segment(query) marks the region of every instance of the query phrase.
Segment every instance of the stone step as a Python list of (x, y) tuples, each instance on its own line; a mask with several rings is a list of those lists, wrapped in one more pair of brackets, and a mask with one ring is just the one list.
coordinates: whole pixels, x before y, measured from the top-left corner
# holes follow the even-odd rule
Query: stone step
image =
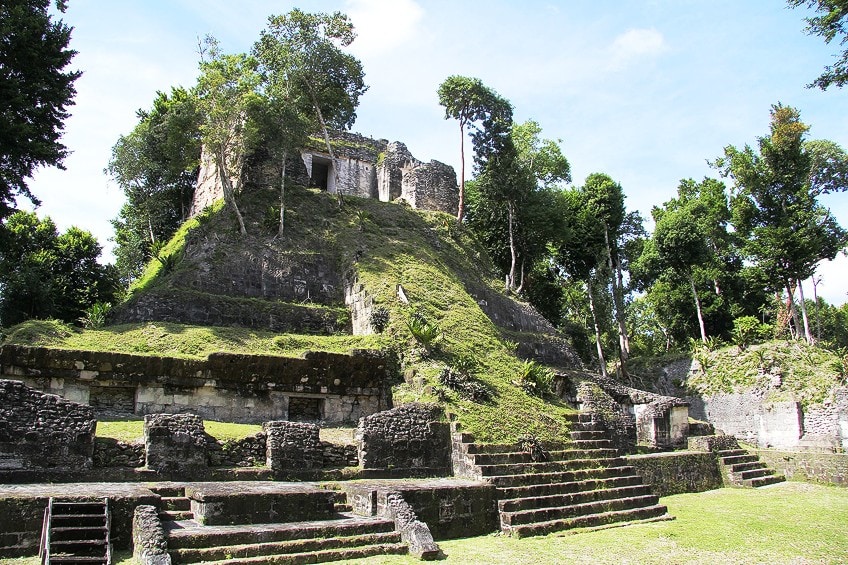
[(553, 473), (592, 468), (603, 468), (621, 465), (625, 461), (619, 457), (607, 457), (594, 459), (578, 459), (566, 461), (554, 461), (548, 462), (483, 465), (477, 466), (483, 478), (506, 475), (534, 475), (546, 473)]
[(363, 517), (348, 515), (340, 519), (290, 523), (235, 526), (222, 526), (186, 527), (182, 524), (164, 524), (169, 549), (206, 547), (274, 542), (323, 537), (344, 537), (395, 531), (393, 521), (381, 518)]
[(163, 510), (174, 511), (186, 511), (191, 509), (191, 502), (189, 498), (183, 496), (175, 497), (167, 497), (163, 496), (161, 499)]
[(608, 489), (632, 486), (643, 485), (643, 481), (640, 476), (632, 474), (627, 476), (597, 479), (591, 478), (584, 480), (546, 484), (539, 484), (524, 486), (498, 488), (498, 496), (501, 500), (559, 495), (602, 489)]
[(301, 539), (273, 542), (218, 546), (214, 547), (174, 549), (170, 551), (172, 559), (175, 563), (193, 563), (255, 557), (292, 555), (350, 548), (359, 548), (367, 546), (396, 544), (402, 542), (399, 532), (387, 532), (341, 537)]
[(596, 439), (592, 440), (575, 440), (572, 442), (574, 448), (579, 449), (601, 449), (612, 448), (612, 444), (611, 440), (607, 439)]
[(730, 465), (730, 471), (734, 473), (738, 473), (744, 471), (754, 470), (764, 468), (767, 466), (758, 459), (755, 460), (750, 462), (740, 463)]
[(159, 512), (159, 517), (161, 521), (179, 521), (190, 520), (194, 519), (194, 514), (190, 511), (174, 511), (166, 510)]
[(667, 508), (663, 505), (655, 505), (646, 507), (578, 516), (571, 518), (560, 519), (537, 523), (508, 526), (501, 529), (506, 533), (518, 537), (545, 535), (553, 532), (577, 528), (598, 527), (620, 523), (630, 523), (660, 519), (671, 519), (667, 514)]
[(242, 558), (232, 558), (216, 561), (206, 561), (204, 565), (262, 565), (281, 564), (292, 565), (297, 564), (316, 563), (362, 559), (383, 555), (403, 555), (408, 553), (408, 546), (402, 543), (374, 545), (354, 548), (346, 548), (318, 551), (298, 554), (276, 555)]
[(601, 467), (559, 472), (530, 474), (504, 475), (488, 477), (487, 481), (498, 487), (518, 487), (534, 485), (541, 485), (579, 481), (594, 479), (601, 479), (630, 476), (636, 475), (632, 466), (621, 465), (617, 466)]
[(149, 489), (156, 494), (163, 498), (173, 497), (174, 498), (181, 497), (185, 497), (185, 488), (177, 486), (157, 486)]
[(742, 481), (776, 474), (773, 470), (763, 466), (762, 468), (750, 470), (742, 471), (738, 473), (734, 473), (735, 477)]
[(731, 450), (719, 450), (717, 453), (719, 457), (723, 458), (727, 457), (736, 456), (748, 455), (748, 452), (742, 449), (735, 449)]
[(501, 512), (500, 519), (502, 526), (508, 526), (539, 523), (572, 518), (579, 516), (612, 512), (642, 508), (657, 505), (659, 498), (653, 494), (622, 498), (604, 499), (577, 504), (554, 507), (542, 508), (511, 512)]
[[(468, 454), (498, 454), (516, 452), (520, 450), (516, 443), (502, 444), (482, 444), (470, 443), (466, 445)], [(548, 451), (557, 450), (565, 450), (573, 447), (573, 443), (553, 442), (542, 442), (542, 448)]]
[(605, 431), (599, 430), (580, 430), (576, 431), (570, 431), (570, 437), (574, 440), (599, 440), (608, 439)]
[(339, 513), (347, 513), (352, 512), (352, 505), (347, 503), (340, 503), (338, 502), (334, 504), (334, 512)]
[[(615, 457), (617, 454), (617, 450), (606, 448), (608, 449), (574, 449), (551, 451), (547, 452), (549, 462), (566, 461), (580, 459), (594, 459)], [(532, 457), (529, 452), (521, 451), (513, 451), (512, 452), (485, 454), (477, 454), (473, 455), (473, 463), (480, 466), (485, 465), (496, 465), (522, 463), (533, 463)]]
[(498, 507), (500, 512), (518, 512), (528, 510), (563, 507), (577, 505), (604, 500), (619, 499), (652, 495), (650, 487), (643, 484), (630, 486), (604, 489), (587, 490), (570, 493), (544, 496), (539, 496), (509, 499), (502, 499), (498, 501)]
[(756, 461), (759, 461), (759, 458), (755, 455), (746, 454), (744, 455), (738, 455), (722, 457), (722, 463), (725, 465), (732, 465)]
[(787, 479), (781, 475), (773, 475), (775, 474), (750, 479), (743, 481), (744, 485), (756, 488), (778, 483), (783, 482)]
[(68, 563), (79, 564), (96, 564), (109, 565), (106, 557), (86, 556), (80, 556), (50, 555), (50, 564), (57, 564)]

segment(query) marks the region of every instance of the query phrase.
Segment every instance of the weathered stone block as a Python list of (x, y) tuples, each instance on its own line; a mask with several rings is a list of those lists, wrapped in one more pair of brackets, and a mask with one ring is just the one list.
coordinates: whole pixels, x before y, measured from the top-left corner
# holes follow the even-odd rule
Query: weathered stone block
[(274, 471), (308, 471), (321, 468), (323, 464), (323, 452), (319, 436), (319, 427), (314, 424), (300, 422), (280, 421), (274, 421), (263, 424), (263, 430), (266, 436), (266, 465)]
[(222, 525), (276, 523), (328, 519), (333, 515), (336, 493), (303, 483), (242, 483), (197, 483), (186, 487), (186, 496), (191, 499), (191, 507), (196, 521), (204, 525)]
[(144, 420), (144, 437), (146, 457), (145, 462), (148, 468), (159, 471), (194, 472), (205, 470), (207, 466), (207, 437), (201, 418), (192, 414), (148, 414)]

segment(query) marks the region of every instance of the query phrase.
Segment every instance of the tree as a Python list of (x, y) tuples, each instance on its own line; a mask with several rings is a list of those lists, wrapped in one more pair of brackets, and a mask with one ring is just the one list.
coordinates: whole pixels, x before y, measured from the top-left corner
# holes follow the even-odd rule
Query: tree
[(466, 126), (475, 127), (477, 134), (482, 134), (485, 129), (484, 123), (493, 124), (499, 122), (511, 122), (512, 116), (512, 107), (494, 91), (484, 85), (480, 79), (454, 75), (449, 77), (438, 88), (439, 104), (445, 108), (445, 119), (452, 118), (459, 121), (461, 137), (461, 149), (459, 199), (457, 215), (457, 220), (462, 222), (465, 212), (465, 144)]
[(103, 266), (96, 262), (102, 250), (95, 238), (87, 231), (72, 227), (62, 234), (58, 234), (55, 224), (49, 217), (39, 220), (34, 213), (18, 211), (11, 215), (0, 227), (0, 238), (3, 244), (0, 248), (0, 325), (8, 326), (33, 318), (58, 318), (67, 322), (77, 322), (87, 308), (98, 302), (112, 302), (119, 288), (116, 272), (109, 266)]
[[(816, 10), (817, 15), (805, 19), (808, 25), (805, 31), (811, 35), (817, 35), (823, 37), (826, 44), (840, 36), (839, 45), (845, 45), (848, 40), (848, 34), (846, 34), (846, 16), (848, 16), (848, 0), (787, 0), (789, 6), (795, 8), (803, 6)], [(835, 64), (831, 66), (826, 66), (824, 72), (807, 87), (818, 87), (823, 90), (833, 85), (841, 88), (848, 79), (848, 49), (844, 49)]]
[(112, 150), (112, 155), (106, 170), (123, 190), (127, 200), (114, 221), (116, 249), (116, 266), (125, 285), (139, 274), (144, 265), (155, 253), (156, 247), (169, 239), (186, 218), (196, 181), (200, 158), (200, 144), (199, 121), (196, 99), (184, 88), (173, 88), (170, 95), (158, 91), (152, 110), (138, 110), (140, 120), (131, 133), (120, 137)]
[(244, 54), (228, 55), (221, 53), (215, 39), (208, 36), (200, 67), (201, 72), (196, 89), (198, 108), (202, 117), (200, 129), (204, 149), (214, 164), (215, 172), (221, 184), (225, 201), (236, 217), (241, 235), (246, 235), (247, 231), (235, 198), (242, 185), (244, 160), (254, 146), (258, 138), (258, 130), (252, 113), (259, 100), (257, 90), (260, 78), (257, 72), (257, 63), (254, 58)]
[[(623, 270), (620, 249), (622, 244), (623, 230), (627, 216), (624, 204), (624, 194), (620, 185), (607, 175), (602, 173), (595, 173), (588, 176), (581, 190), (585, 193), (586, 203), (602, 228), (604, 239), (605, 254), (611, 283), (615, 318), (618, 329), (619, 341), (618, 348), (622, 371), (626, 372), (626, 364), (629, 354), (630, 346), (625, 319)], [(641, 218), (637, 216), (629, 218), (634, 228), (641, 230)]]
[[(61, 20), (54, 22), (48, 14), (50, 0), (8, 0), (0, 3), (0, 121), (3, 125), (0, 129), (0, 220), (6, 218), (15, 208), (15, 195), (24, 196), (37, 205), (39, 201), (30, 191), (26, 182), (39, 166), (55, 166), (62, 168), (68, 150), (60, 141), (65, 119), (69, 116), (67, 109), (72, 103), (76, 92), (73, 85), (81, 73), (77, 71), (65, 71), (77, 51), (67, 49), (72, 31)], [(62, 12), (65, 8), (65, 2), (59, 0), (56, 5)]]
[(603, 349), (601, 324), (596, 302), (596, 294), (593, 290), (598, 269), (604, 265), (605, 245), (603, 230), (588, 202), (587, 193), (580, 190), (571, 190), (563, 195), (564, 205), (562, 210), (565, 217), (560, 234), (555, 246), (556, 251), (554, 259), (562, 274), (584, 283), (594, 331), (600, 372), (603, 376), (607, 376), (606, 362)]
[(297, 109), (293, 116), (313, 113), (323, 135), (333, 166), (336, 182), (336, 189), (340, 206), (342, 202), (342, 188), (339, 184), (337, 159), (329, 138), (328, 127), (347, 130), (355, 120), (359, 98), (367, 89), (361, 62), (341, 49), (350, 45), (356, 37), (353, 26), (347, 16), (341, 12), (310, 14), (294, 8), (287, 15), (269, 17), (267, 29), (263, 31), (253, 51), (267, 74), (272, 94), (278, 100), (294, 103)]
[(809, 127), (801, 121), (798, 110), (778, 104), (771, 107), (770, 135), (758, 138), (758, 151), (748, 146), (741, 150), (731, 146), (726, 147), (724, 157), (717, 159), (714, 165), (736, 182), (735, 193), (731, 202), (734, 229), (744, 238), (743, 251), (767, 277), (773, 290), (786, 289), (789, 311), (797, 329), (801, 327), (794, 305), (794, 287), (800, 289), (804, 334), (809, 343), (813, 341), (806, 312), (801, 281), (813, 275), (820, 260), (832, 260), (845, 246), (848, 236), (828, 211), (816, 201), (816, 195), (827, 190), (838, 190), (839, 186), (815, 184), (820, 180), (835, 178), (814, 167), (818, 162), (803, 139)]

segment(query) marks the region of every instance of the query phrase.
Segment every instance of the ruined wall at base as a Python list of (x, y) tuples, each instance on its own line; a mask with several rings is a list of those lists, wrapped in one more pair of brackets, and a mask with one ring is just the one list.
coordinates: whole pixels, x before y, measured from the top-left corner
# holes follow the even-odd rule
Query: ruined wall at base
[(800, 402), (782, 400), (772, 401), (764, 391), (754, 389), (731, 393), (723, 393), (690, 398), (692, 417), (708, 421), (724, 433), (734, 435), (744, 442), (764, 448), (787, 449), (813, 449), (821, 451), (831, 451), (848, 448), (848, 388), (842, 387), (833, 391), (832, 395), (822, 404), (804, 407)]
[(451, 474), (451, 447), (450, 428), (448, 423), (438, 421), (442, 411), (437, 405), (417, 404), (413, 403), (371, 415), (360, 420), (355, 436), (359, 444), (359, 460), (363, 469), (383, 471), (389, 474), (429, 476), (442, 476)]
[(784, 474), (788, 480), (794, 480), (848, 487), (848, 453), (825, 453), (806, 451), (788, 451), (764, 449), (753, 451), (768, 467)]
[(625, 458), (627, 464), (633, 466), (637, 473), (645, 483), (650, 485), (653, 493), (661, 497), (684, 493), (693, 493), (722, 488), (723, 484), (721, 473), (716, 454), (711, 452), (672, 452), (643, 455), (632, 455)]
[(0, 350), (0, 376), (25, 382), (42, 391), (60, 395), (69, 400), (98, 407), (98, 411), (142, 414), (191, 412), (207, 419), (236, 422), (255, 423), (281, 419), (322, 421), (330, 423), (356, 422), (359, 418), (390, 407), (390, 378), (387, 359), (374, 351), (358, 351), (350, 355), (308, 351), (302, 358), (217, 353), (201, 360), (5, 345)]
[(90, 407), (67, 401), (57, 396), (40, 392), (17, 381), (0, 380), (0, 470), (51, 467), (75, 469), (91, 467), (96, 423), (93, 411)]

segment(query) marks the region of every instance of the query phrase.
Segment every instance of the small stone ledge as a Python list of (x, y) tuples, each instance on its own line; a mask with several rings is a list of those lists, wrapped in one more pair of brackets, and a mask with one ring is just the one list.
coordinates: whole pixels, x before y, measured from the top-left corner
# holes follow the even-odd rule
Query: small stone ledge
[(688, 438), (688, 447), (690, 451), (714, 452), (726, 450), (731, 450), (740, 448), (736, 437), (731, 435), (720, 435), (698, 436)]
[(132, 538), (133, 542), (133, 556), (143, 565), (171, 565), (171, 558), (167, 551), (167, 540), (156, 507), (149, 505), (141, 505), (136, 507), (133, 518)]
[(717, 457), (714, 453), (699, 451), (685, 451), (639, 455), (633, 455), (625, 457), (627, 464), (631, 465), (646, 484), (650, 485), (654, 494), (661, 497), (677, 494), (702, 492), (723, 487), (722, 476)]
[(409, 545), (409, 553), (423, 560), (433, 560), (439, 558), (442, 554), (441, 550), (435, 542), (427, 524), (418, 520), (416, 515), (412, 508), (404, 499), (401, 493), (392, 493), (387, 495), (386, 515), (394, 520), (396, 529), (401, 535), (402, 540)]

